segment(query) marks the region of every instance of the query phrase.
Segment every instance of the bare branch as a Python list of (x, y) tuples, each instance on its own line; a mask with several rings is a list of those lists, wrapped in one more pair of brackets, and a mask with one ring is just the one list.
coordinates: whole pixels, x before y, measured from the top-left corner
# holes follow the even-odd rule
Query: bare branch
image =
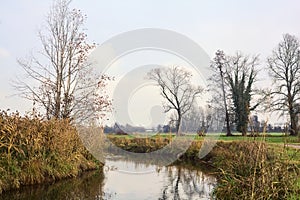
[(176, 118), (176, 126), (177, 132), (179, 131), (182, 118), (191, 108), (196, 97), (204, 91), (201, 87), (195, 87), (191, 85), (190, 80), (193, 75), (189, 72), (178, 66), (173, 66), (173, 67), (161, 69), (157, 68), (150, 71), (147, 76), (150, 79), (156, 81), (161, 91), (161, 95), (166, 101), (164, 108), (166, 113), (172, 110), (176, 110), (177, 115)]
[(299, 96), (300, 86), (300, 44), (298, 39), (294, 36), (287, 34), (283, 35), (283, 39), (273, 51), (273, 55), (268, 58), (268, 66), (270, 74), (274, 80), (274, 84), (276, 87), (272, 92), (273, 100), (272, 105), (275, 110), (288, 111), (290, 118), (291, 134), (296, 135), (298, 134), (298, 120), (296, 115), (298, 111), (297, 106), (298, 108), (300, 95)]
[[(57, 0), (53, 5), (47, 17), (45, 26), (39, 31), (38, 36), (42, 45), (42, 49), (37, 56), (33, 56), (28, 61), (19, 59), (18, 62), (25, 72), (30, 81), (30, 84), (24, 80), (17, 82), (16, 87), (23, 96), (34, 101), (45, 110), (47, 118), (55, 117), (56, 118), (87, 118), (81, 115), (89, 115), (88, 112), (95, 114), (98, 112), (106, 110), (111, 103), (103, 92), (104, 84), (97, 83), (109, 81), (109, 77), (103, 76), (99, 78), (92, 70), (90, 63), (86, 62), (88, 54), (95, 48), (95, 44), (87, 44), (87, 36), (83, 31), (83, 27), (86, 17), (78, 10), (69, 8), (70, 0)], [(79, 112), (81, 116), (78, 116)]]

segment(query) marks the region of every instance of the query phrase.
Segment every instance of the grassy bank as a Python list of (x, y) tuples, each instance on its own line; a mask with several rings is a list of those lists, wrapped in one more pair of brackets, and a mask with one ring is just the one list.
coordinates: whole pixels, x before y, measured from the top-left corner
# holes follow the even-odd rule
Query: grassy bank
[(8, 114), (3, 111), (0, 114), (0, 193), (6, 190), (18, 188), (22, 185), (28, 185), (59, 180), (70, 177), (76, 177), (83, 171), (92, 169), (96, 169), (98, 165), (93, 158), (87, 151), (82, 144), (78, 136), (74, 127), (70, 125), (67, 120), (43, 120), (37, 116), (21, 117), (18, 113)]
[(211, 152), (210, 156), (214, 165), (218, 171), (217, 178), (218, 176), (219, 183), (215, 190), (215, 195), (220, 199), (292, 199), (300, 195), (300, 189), (297, 183), (300, 175), (299, 166), (299, 151), (282, 147), (277, 145), (269, 145), (264, 142), (233, 142), (229, 143), (218, 143), (217, 147)]
[[(219, 141), (208, 155), (202, 159), (198, 159), (198, 154), (202, 144), (202, 140), (195, 140), (185, 154), (181, 156), (181, 160), (197, 166), (205, 162), (211, 166), (218, 179), (218, 183), (214, 193), (217, 199), (297, 199), (300, 194), (299, 178), (300, 174), (300, 154), (299, 150), (291, 148), (287, 148), (280, 144), (268, 143), (261, 138), (260, 140), (244, 141)], [(170, 142), (167, 137), (160, 137), (141, 139), (143, 138), (110, 137), (110, 140), (116, 145), (128, 151), (143, 153), (157, 150)]]

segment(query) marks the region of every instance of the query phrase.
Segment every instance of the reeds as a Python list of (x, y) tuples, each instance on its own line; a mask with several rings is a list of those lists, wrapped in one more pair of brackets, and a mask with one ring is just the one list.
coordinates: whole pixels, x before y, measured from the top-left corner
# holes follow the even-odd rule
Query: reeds
[(240, 142), (224, 143), (218, 143), (218, 147), (216, 147), (213, 153), (214, 165), (219, 169), (218, 178), (218, 185), (215, 190), (215, 195), (217, 199), (247, 199), (251, 200), (264, 199), (288, 199), (295, 195), (300, 196), (300, 188), (296, 186), (300, 174), (299, 167), (295, 163), (291, 162), (292, 158), (287, 153), (285, 149), (281, 148), (281, 150), (269, 148), (265, 142), (251, 141), (238, 141)]
[(40, 183), (47, 181), (53, 181), (68, 177), (75, 177), (84, 170), (97, 168), (95, 161), (82, 144), (78, 136), (75, 128), (70, 124), (68, 120), (44, 120), (38, 116), (27, 116), (23, 117), (16, 113), (9, 114), (3, 110), (0, 114), (0, 193), (5, 190), (21, 187), (19, 185), (26, 185)]

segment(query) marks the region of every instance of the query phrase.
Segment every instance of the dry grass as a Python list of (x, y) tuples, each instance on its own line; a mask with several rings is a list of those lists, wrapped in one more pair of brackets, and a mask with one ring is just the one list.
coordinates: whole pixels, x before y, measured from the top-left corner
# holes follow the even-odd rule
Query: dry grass
[(5, 190), (17, 188), (21, 185), (35, 184), (47, 181), (53, 181), (68, 177), (74, 177), (84, 170), (97, 168), (97, 166), (92, 156), (86, 151), (79, 138), (74, 127), (70, 125), (69, 120), (44, 120), (37, 116), (30, 116), (22, 117), (17, 113), (9, 114), (3, 111), (0, 114), (0, 193)]
[(140, 153), (146, 153), (158, 150), (169, 144), (170, 140), (170, 139), (158, 136), (154, 138), (133, 138), (119, 137), (109, 136), (108, 139), (115, 145), (123, 149), (131, 152)]
[(265, 199), (288, 199), (300, 195), (300, 189), (297, 185), (298, 178), (300, 174), (299, 166), (294, 162), (287, 149), (282, 148), (275, 151), (274, 148), (269, 148), (265, 142), (234, 142), (230, 143), (219, 143), (218, 145), (212, 153), (213, 163), (217, 167), (219, 172), (218, 175), (219, 183), (215, 191), (217, 199)]

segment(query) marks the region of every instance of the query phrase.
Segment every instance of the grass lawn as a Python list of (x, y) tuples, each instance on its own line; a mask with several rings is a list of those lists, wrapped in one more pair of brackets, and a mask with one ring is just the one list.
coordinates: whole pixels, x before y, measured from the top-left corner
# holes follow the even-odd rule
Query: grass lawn
[[(223, 133), (208, 133), (207, 136), (212, 136), (212, 138), (216, 139), (219, 141), (229, 142), (234, 141), (245, 141), (264, 140), (268, 143), (274, 143), (281, 144), (279, 143), (285, 144), (283, 143), (294, 144), (300, 144), (300, 137), (290, 136), (286, 136), (282, 133), (270, 133), (256, 137), (252, 137), (248, 136), (247, 137), (243, 136), (239, 133), (233, 133), (233, 136), (227, 136)], [(175, 133), (171, 135), (167, 133), (159, 133), (161, 134), (153, 133), (149, 133), (145, 134), (141, 133), (140, 134), (126, 135), (121, 135), (109, 134), (106, 136), (110, 137), (114, 137), (130, 139), (137, 138), (145, 138), (149, 137), (153, 138), (160, 137), (166, 138), (175, 137)], [(191, 133), (189, 133), (184, 136), (188, 137), (192, 137), (196, 140), (204, 140), (205, 136), (199, 136), (195, 134)]]

